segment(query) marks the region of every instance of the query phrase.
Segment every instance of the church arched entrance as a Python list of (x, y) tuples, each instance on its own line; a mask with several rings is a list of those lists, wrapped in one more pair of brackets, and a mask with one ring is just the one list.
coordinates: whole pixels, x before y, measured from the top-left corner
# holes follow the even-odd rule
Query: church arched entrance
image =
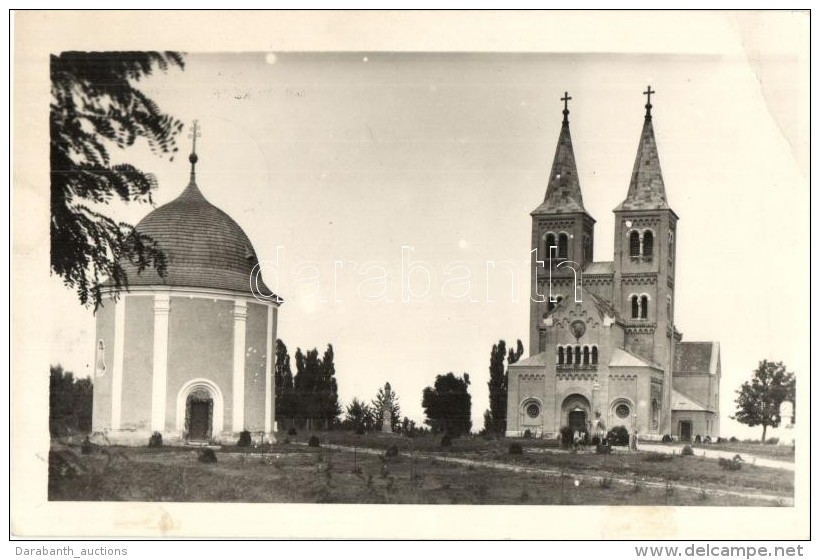
[(566, 397), (562, 405), (562, 424), (571, 428), (573, 432), (577, 430), (584, 431), (588, 430), (588, 423), (591, 417), (590, 416), (591, 409), (589, 401), (586, 397), (580, 394), (573, 394)]
[(188, 441), (207, 441), (221, 434), (223, 427), (224, 402), (221, 392), (216, 384), (207, 379), (195, 379), (185, 384), (180, 390), (177, 396), (177, 408), (176, 421), (177, 429)]

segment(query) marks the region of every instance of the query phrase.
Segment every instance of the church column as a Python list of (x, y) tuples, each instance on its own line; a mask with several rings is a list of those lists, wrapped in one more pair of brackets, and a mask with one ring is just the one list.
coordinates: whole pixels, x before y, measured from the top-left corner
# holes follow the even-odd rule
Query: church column
[(151, 426), (152, 431), (165, 432), (167, 373), (168, 351), (168, 339), (170, 304), (170, 294), (156, 294), (154, 298), (154, 323), (152, 393)]
[(271, 377), (272, 367), (272, 363), (275, 359), (273, 347), (273, 306), (269, 305), (267, 308), (267, 323), (266, 346), (265, 381), (265, 406), (264, 427), (266, 435), (272, 434), (273, 410), (273, 397), (272, 393), (274, 383)]
[(247, 304), (244, 300), (236, 300), (234, 304), (234, 338), (233, 359), (232, 410), (232, 432), (237, 433), (244, 430), (244, 394), (245, 360)]
[(121, 426), (122, 388), (122, 382), (124, 363), (124, 338), (125, 316), (125, 307), (126, 295), (121, 295), (114, 307), (114, 339), (112, 381), (111, 396), (112, 396), (111, 411), (111, 430), (119, 430)]

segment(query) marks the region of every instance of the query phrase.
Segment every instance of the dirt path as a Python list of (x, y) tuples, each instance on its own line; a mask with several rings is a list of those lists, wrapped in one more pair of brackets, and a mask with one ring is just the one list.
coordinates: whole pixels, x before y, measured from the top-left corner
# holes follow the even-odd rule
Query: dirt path
[[(760, 457), (746, 453), (739, 453), (730, 451), (706, 449), (699, 447), (694, 449), (695, 456), (717, 459), (719, 458), (732, 459), (738, 454), (744, 462), (751, 465), (794, 471), (795, 467), (793, 462), (783, 461)], [(655, 445), (643, 443), (639, 443), (639, 450), (646, 451), (680, 455), (683, 445), (679, 446), (665, 445)]]
[[(586, 481), (599, 482), (603, 475), (582, 475), (556, 469), (518, 465), (494, 461), (484, 461), (446, 455), (433, 455), (419, 452), (414, 457), (418, 459), (432, 460), (447, 463), (522, 473), (541, 475), (563, 475), (573, 480), (578, 480), (580, 484)], [(708, 492), (714, 495), (732, 496), (750, 499), (758, 499), (773, 502), (785, 506), (794, 506), (793, 497), (710, 488)], [(698, 493), (703, 488), (679, 483), (669, 483), (644, 479), (639, 479), (641, 486), (652, 488), (670, 488)], [(635, 484), (635, 478), (629, 478), (607, 473), (606, 477), (617, 483), (631, 486)], [(379, 449), (356, 447), (355, 452), (371, 455), (383, 455), (384, 451)], [(348, 452), (354, 452), (354, 447), (331, 444), (324, 444), (325, 448)], [(411, 457), (408, 452), (399, 452), (402, 456)], [(648, 451), (650, 446), (643, 445), (641, 448)], [(758, 466), (768, 466), (762, 464), (758, 461)]]

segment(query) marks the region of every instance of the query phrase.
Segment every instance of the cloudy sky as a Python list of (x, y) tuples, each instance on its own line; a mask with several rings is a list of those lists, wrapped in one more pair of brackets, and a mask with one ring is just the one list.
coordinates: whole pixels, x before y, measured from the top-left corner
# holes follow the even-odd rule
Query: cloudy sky
[[(261, 259), (272, 267), (265, 280), (287, 301), (281, 308), (278, 334), (292, 351), (334, 344), (341, 401), (372, 397), (386, 380), (397, 390), (404, 415), (422, 421), (421, 391), (443, 372), (470, 373), (474, 428), (480, 428), (487, 401), (489, 353), (496, 340), (527, 341), (531, 212), (543, 199), (562, 116), (560, 96), (570, 92), (570, 125), (586, 208), (596, 220), (594, 260), (613, 259), (613, 209), (625, 197), (643, 119), (646, 85), (653, 85), (654, 124), (669, 203), (679, 216), (676, 321), (686, 340), (721, 341), (723, 433), (747, 437), (759, 435), (730, 421), (736, 389), (762, 359), (781, 360), (803, 380), (809, 375), (808, 154), (802, 110), (805, 68), (755, 20), (715, 19), (703, 27), (704, 37), (720, 36), (719, 46), (680, 53), (672, 46), (650, 54), (600, 52), (572, 53), (538, 52), (386, 52), (382, 50), (188, 52), (184, 72), (176, 69), (143, 81), (141, 88), (167, 112), (188, 123), (199, 118), (197, 181), (204, 195), (243, 226)], [(93, 348), (93, 317), (57, 279), (51, 279), (49, 295), (53, 310), (49, 359), (81, 375), (89, 374)], [(160, 187), (153, 198), (158, 206), (175, 198), (188, 183), (188, 132), (178, 138), (180, 154), (173, 162), (152, 156), (143, 145), (116, 155), (157, 175)], [(113, 215), (135, 223), (152, 209), (144, 206), (109, 208)], [(487, 262), (511, 263), (488, 274)], [(385, 272), (385, 284), (362, 282)]]

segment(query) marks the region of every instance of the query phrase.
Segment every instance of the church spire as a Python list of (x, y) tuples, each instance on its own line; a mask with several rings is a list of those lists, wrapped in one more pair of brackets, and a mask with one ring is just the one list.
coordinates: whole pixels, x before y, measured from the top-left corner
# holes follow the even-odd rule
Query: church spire
[(562, 125), (551, 170), (544, 202), (532, 213), (537, 214), (585, 212), (570, 134), (568, 115), (568, 101), (572, 99), (566, 91), (564, 95), (560, 100), (564, 102), (563, 117)]
[(653, 129), (651, 95), (656, 92), (649, 87), (643, 94), (647, 96), (646, 111), (643, 126), (626, 199), (615, 210), (644, 210), (669, 209), (665, 192), (665, 188), (660, 165), (657, 146)]

